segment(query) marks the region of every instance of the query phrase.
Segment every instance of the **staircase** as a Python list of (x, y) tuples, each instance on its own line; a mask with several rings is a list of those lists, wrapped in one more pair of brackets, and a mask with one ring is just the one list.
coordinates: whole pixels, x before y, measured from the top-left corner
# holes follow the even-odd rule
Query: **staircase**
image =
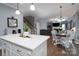
[(34, 17), (32, 16), (26, 16), (25, 18), (24, 16), (23, 22), (27, 24), (31, 30), (31, 34), (37, 34), (37, 30), (36, 26), (34, 22)]

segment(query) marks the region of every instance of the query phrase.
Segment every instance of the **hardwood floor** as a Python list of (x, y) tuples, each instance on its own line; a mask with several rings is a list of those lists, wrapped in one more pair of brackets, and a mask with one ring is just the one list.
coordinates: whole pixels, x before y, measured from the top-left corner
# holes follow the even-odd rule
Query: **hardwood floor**
[(47, 42), (47, 55), (50, 56), (58, 56), (62, 55), (62, 53), (61, 49), (53, 45), (52, 40), (52, 38), (50, 37)]
[[(53, 41), (52, 37), (50, 37), (47, 42), (47, 55), (50, 56), (79, 56), (79, 44), (76, 44), (73, 42), (75, 48), (72, 48), (72, 47), (68, 49), (66, 49), (62, 46), (55, 47), (57, 46), (53, 45)], [(65, 53), (62, 53), (62, 51), (65, 51)], [(75, 53), (75, 54), (72, 53), (76, 52)], [(74, 51), (74, 49), (75, 49), (75, 50)]]

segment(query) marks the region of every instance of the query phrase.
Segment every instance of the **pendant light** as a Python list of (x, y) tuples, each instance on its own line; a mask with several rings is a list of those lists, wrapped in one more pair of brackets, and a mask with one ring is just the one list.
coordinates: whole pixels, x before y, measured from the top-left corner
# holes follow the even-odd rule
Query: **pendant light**
[(21, 13), (19, 9), (19, 3), (17, 3), (17, 8), (15, 12), (18, 16), (20, 13)]
[(60, 20), (62, 20), (62, 6), (58, 7), (60, 8)]
[(58, 7), (60, 8), (60, 22), (63, 21), (67, 20), (64, 18), (63, 19), (62, 12), (62, 6)]
[(35, 6), (33, 2), (30, 6), (30, 10), (33, 11), (35, 11), (36, 7), (35, 9)]

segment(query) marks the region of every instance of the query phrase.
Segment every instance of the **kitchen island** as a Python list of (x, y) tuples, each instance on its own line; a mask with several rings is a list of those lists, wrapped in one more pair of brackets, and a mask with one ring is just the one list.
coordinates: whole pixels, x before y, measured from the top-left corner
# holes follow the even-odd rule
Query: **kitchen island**
[(47, 54), (47, 40), (49, 37), (49, 36), (35, 35), (29, 35), (31, 34), (27, 35), (30, 37), (20, 37), (20, 34), (7, 34), (9, 35), (0, 36), (0, 43), (2, 50), (2, 55), (5, 56), (46, 56)]

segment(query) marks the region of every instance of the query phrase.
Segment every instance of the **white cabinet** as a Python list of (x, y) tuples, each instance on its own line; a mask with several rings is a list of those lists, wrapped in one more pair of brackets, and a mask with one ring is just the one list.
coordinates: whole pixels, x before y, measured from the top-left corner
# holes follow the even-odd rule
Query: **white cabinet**
[(9, 42), (2, 40), (2, 52), (3, 56), (9, 56), (10, 54), (10, 50), (11, 44)]
[(2, 41), (0, 39), (0, 56), (2, 56)]
[(11, 50), (15, 52), (17, 55), (24, 56), (46, 56), (47, 54), (47, 41), (44, 42), (40, 45), (34, 50), (31, 50), (17, 45), (13, 44), (12, 45), (11, 47), (13, 48)]
[(31, 56), (32, 55), (32, 51), (28, 49), (18, 45), (12, 44), (11, 49), (13, 51), (18, 55), (23, 56)]
[(10, 51), (8, 49), (4, 48), (3, 47), (3, 51), (2, 49), (3, 56), (9, 56), (10, 55)]
[(40, 45), (34, 50), (32, 55), (37, 56), (47, 56), (47, 41), (44, 42)]
[(0, 48), (2, 45), (2, 41), (0, 39)]
[(35, 49), (33, 50), (31, 50), (25, 47), (12, 43), (2, 39), (0, 39), (0, 41), (2, 44), (2, 55), (5, 56), (46, 56), (47, 54), (47, 41), (44, 42)]
[(14, 51), (10, 51), (10, 56), (21, 56), (19, 54)]

